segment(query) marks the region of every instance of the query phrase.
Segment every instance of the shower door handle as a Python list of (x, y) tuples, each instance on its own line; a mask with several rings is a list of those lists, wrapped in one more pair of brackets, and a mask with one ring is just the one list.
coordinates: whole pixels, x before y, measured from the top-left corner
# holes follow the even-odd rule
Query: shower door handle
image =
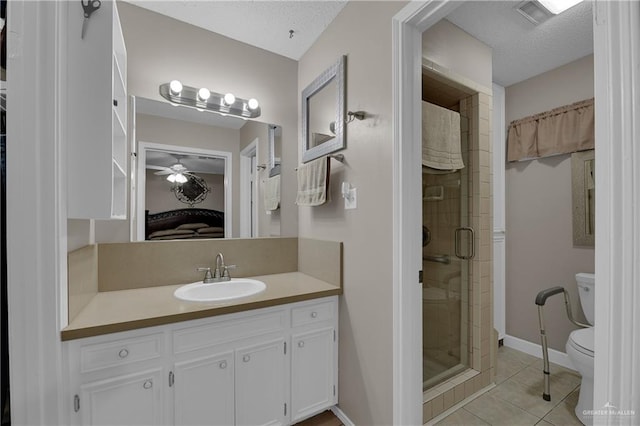
[[(455, 229), (455, 256), (461, 259), (465, 260), (469, 260), (475, 258), (475, 233), (473, 228), (469, 227), (460, 227)], [(462, 253), (461, 243), (463, 231), (469, 233), (468, 247), (467, 254)]]

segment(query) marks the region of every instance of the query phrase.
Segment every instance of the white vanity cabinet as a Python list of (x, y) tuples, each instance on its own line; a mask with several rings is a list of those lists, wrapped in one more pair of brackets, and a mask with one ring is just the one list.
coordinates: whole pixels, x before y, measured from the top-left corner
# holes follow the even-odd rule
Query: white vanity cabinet
[(320, 412), (337, 403), (337, 345), (338, 297), (333, 296), (319, 299), (131, 331), (69, 341), (64, 346), (68, 359), (70, 425), (120, 424), (137, 425), (288, 425)]
[(164, 425), (166, 417), (165, 407), (166, 379), (168, 372), (165, 363), (165, 334), (157, 331), (153, 333), (136, 331), (71, 341), (65, 346), (69, 371), (69, 404), (71, 409), (69, 421), (71, 425)]
[(172, 333), (172, 340), (174, 363), (173, 389), (174, 425), (274, 425), (287, 424), (286, 404), (288, 404), (288, 360), (287, 347), (290, 311), (289, 304), (281, 307), (264, 309), (194, 321), (176, 325)]
[(110, 219), (125, 219), (127, 199), (127, 164), (128, 160), (127, 137), (127, 56), (115, 0), (103, 0), (99, 9), (93, 12), (87, 22), (84, 38), (81, 38), (84, 14), (81, 2), (67, 2), (67, 78), (66, 82), (67, 152), (67, 180), (68, 218)]
[(292, 309), (291, 366), (291, 421), (295, 422), (303, 419), (337, 403), (337, 371), (337, 309), (338, 305), (331, 300), (326, 300), (316, 303), (305, 304)]
[(175, 363), (173, 373), (174, 375), (170, 384), (173, 386), (174, 424), (179, 425), (199, 425), (226, 426), (235, 424), (234, 390), (234, 351), (223, 351), (219, 353), (214, 352), (210, 355)]
[(287, 372), (288, 361), (285, 337), (282, 337), (258, 344), (244, 347), (236, 351), (236, 385), (235, 389), (236, 403), (236, 425), (284, 425), (288, 423), (287, 403), (288, 399)]
[(160, 367), (146, 371), (90, 382), (81, 386), (78, 403), (82, 400), (85, 405), (81, 418), (83, 425), (110, 425), (117, 426), (144, 425), (163, 425), (163, 389), (164, 371)]

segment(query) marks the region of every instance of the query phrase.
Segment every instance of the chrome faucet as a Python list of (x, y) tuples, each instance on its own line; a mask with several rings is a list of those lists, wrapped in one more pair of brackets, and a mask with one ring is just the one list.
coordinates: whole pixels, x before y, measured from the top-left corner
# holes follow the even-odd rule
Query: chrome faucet
[(230, 281), (231, 278), (229, 274), (229, 269), (234, 269), (237, 265), (225, 265), (224, 258), (222, 253), (218, 253), (216, 257), (215, 264), (215, 268), (213, 276), (213, 282)]
[(218, 253), (215, 260), (215, 269), (212, 275), (211, 267), (200, 267), (196, 269), (199, 271), (205, 271), (205, 276), (202, 283), (213, 283), (232, 280), (229, 274), (229, 269), (235, 269), (237, 265), (225, 265), (224, 260), (222, 253)]

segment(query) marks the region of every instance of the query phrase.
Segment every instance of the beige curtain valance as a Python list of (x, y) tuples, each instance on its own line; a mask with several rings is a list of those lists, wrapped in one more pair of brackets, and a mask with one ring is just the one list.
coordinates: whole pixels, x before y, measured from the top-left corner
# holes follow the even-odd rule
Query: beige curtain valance
[(511, 122), (508, 129), (507, 152), (507, 160), (511, 162), (531, 159), (586, 150), (594, 148), (594, 99), (592, 98)]

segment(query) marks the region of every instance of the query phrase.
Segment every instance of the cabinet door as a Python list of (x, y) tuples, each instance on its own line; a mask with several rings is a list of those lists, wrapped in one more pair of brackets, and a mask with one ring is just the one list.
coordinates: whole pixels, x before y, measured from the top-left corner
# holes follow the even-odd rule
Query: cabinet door
[(108, 425), (113, 426), (120, 425), (124, 426), (137, 425), (163, 425), (163, 370), (159, 368), (124, 376), (119, 376), (104, 380), (82, 384), (79, 405), (83, 425)]
[(176, 363), (174, 371), (174, 401), (175, 425), (222, 425), (226, 426), (234, 424), (234, 365), (233, 352), (227, 352), (197, 359)]
[(286, 388), (288, 376), (287, 369), (287, 358), (284, 338), (279, 338), (274, 340), (236, 350), (235, 390), (236, 402), (236, 425), (275, 425), (286, 424), (288, 419), (286, 403), (287, 399)]
[(335, 402), (334, 363), (334, 328), (327, 328), (305, 333), (292, 335), (291, 366), (291, 393), (292, 405), (291, 410), (292, 422), (332, 406)]

